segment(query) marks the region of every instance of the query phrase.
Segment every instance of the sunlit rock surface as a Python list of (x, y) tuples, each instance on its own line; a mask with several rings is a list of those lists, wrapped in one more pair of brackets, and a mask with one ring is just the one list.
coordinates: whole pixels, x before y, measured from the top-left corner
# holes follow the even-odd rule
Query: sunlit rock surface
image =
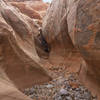
[(91, 89), (98, 94), (99, 98), (100, 96), (100, 0), (88, 0), (90, 1), (84, 0), (80, 0), (77, 8), (76, 23), (76, 32), (74, 34), (75, 42), (79, 49), (79, 50), (83, 57), (86, 62), (86, 67), (83, 63), (83, 65), (81, 73), (81, 80)]
[(68, 34), (68, 30), (67, 17), (67, 1), (65, 0), (53, 0), (53, 1), (50, 5), (47, 11), (45, 18), (44, 17), (42, 28), (43, 32), (43, 36), (44, 36), (46, 40), (49, 44), (51, 48), (51, 50), (50, 57), (49, 57), (52, 62), (53, 64), (53, 62), (60, 63), (63, 61), (67, 62), (64, 59), (69, 56), (71, 52), (75, 50), (74, 47), (73, 43), (72, 45), (72, 40), (70, 38)]
[[(80, 72), (77, 74), (80, 76), (80, 80), (91, 90), (99, 96), (100, 96), (100, 62), (100, 47), (99, 49), (100, 40), (99, 36), (100, 32), (100, 0), (77, 0), (53, 0), (46, 14), (46, 16), (43, 21), (43, 25), (42, 30), (43, 30), (43, 34), (48, 43), (49, 43), (51, 47), (51, 51), (52, 53), (53, 51), (55, 55), (55, 58), (59, 58), (57, 55), (57, 51), (59, 50), (59, 51), (64, 47), (60, 47), (63, 46), (67, 48), (66, 50), (70, 50), (73, 48), (73, 44), (76, 47), (81, 54), (84, 60), (80, 66)], [(58, 53), (60, 56), (63, 52), (62, 51)], [(65, 52), (64, 56), (68, 56)], [(63, 36), (64, 34), (64, 38), (59, 36)], [(63, 42), (61, 44), (61, 38)], [(67, 17), (64, 18), (64, 15), (65, 16)], [(65, 19), (64, 22), (62, 20)], [(54, 48), (55, 48), (55, 52), (54, 52)], [(62, 22), (64, 23), (62, 24), (61, 24)], [(66, 37), (67, 34), (67, 39)], [(58, 59), (57, 61), (59, 62)]]
[(40, 58), (39, 58), (35, 48), (34, 38), (38, 32), (38, 27), (33, 20), (29, 17), (23, 14), (18, 10), (17, 10), (8, 3), (4, 2), (5, 1), (0, 0), (0, 100), (14, 100), (15, 97), (16, 99), (17, 100), (30, 100), (20, 92), (16, 89), (22, 90), (28, 87), (30, 87), (34, 85), (34, 84), (38, 84), (46, 82), (50, 80), (51, 80), (51, 78), (43, 68), (40, 62)]
[(43, 3), (43, 1), (30, 1), (24, 2), (26, 1), (16, 2), (12, 2), (14, 1), (10, 2), (10, 4), (14, 6), (14, 7), (19, 9), (21, 12), (22, 13), (28, 16), (33, 19), (41, 26), (42, 24), (42, 20), (46, 13), (47, 7), (48, 9), (49, 4)]

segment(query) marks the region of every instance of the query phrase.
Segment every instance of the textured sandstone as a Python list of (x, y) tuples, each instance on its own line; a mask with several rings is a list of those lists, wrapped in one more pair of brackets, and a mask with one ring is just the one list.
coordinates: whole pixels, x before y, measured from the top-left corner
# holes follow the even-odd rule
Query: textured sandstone
[(43, 21), (42, 29), (43, 31), (43, 35), (48, 43), (49, 43), (50, 47), (51, 47), (50, 60), (52, 60), (52, 62), (60, 63), (60, 62), (64, 61), (65, 57), (68, 56), (69, 56), (70, 52), (72, 52), (73, 49), (74, 51), (74, 47), (70, 38), (68, 34), (68, 29), (67, 20), (66, 16), (67, 18), (67, 1), (65, 0), (53, 0), (53, 1), (50, 5), (48, 10), (47, 11), (46, 15)]
[[(3, 77), (3, 79), (1, 78), (1, 76), (0, 76), (0, 100), (31, 100), (29, 97), (26, 96), (17, 89), (16, 88), (13, 84), (12, 85), (11, 82), (5, 79), (4, 79), (4, 77)], [(4, 75), (3, 75), (4, 76)]]
[[(51, 52), (54, 52), (55, 56), (55, 58), (58, 58), (57, 55), (56, 55), (58, 51), (60, 51), (58, 54), (62, 54), (61, 47), (63, 50), (63, 47), (61, 46), (67, 47), (67, 50), (73, 48), (73, 43), (75, 47), (76, 46), (84, 59), (85, 62), (82, 62), (82, 64), (80, 68), (80, 74), (79, 74), (81, 81), (83, 81), (85, 84), (87, 86), (94, 92), (100, 96), (100, 0), (59, 0), (53, 0), (47, 12), (43, 22), (43, 34), (48, 43), (50, 44), (51, 48)], [(66, 33), (68, 38), (65, 38), (65, 33)], [(63, 42), (65, 40), (67, 41), (62, 43), (61, 42), (61, 38)], [(62, 35), (64, 35), (64, 37), (59, 37)], [(64, 15), (65, 16), (67, 17), (64, 18)], [(64, 22), (62, 20), (63, 17)], [(64, 54), (65, 56), (67, 55), (65, 54)], [(62, 22), (63, 24), (60, 23)], [(72, 39), (72, 44), (71, 42)], [(55, 52), (54, 50), (55, 47)], [(71, 41), (70, 39), (71, 37)]]
[(24, 14), (30, 17), (31, 18), (37, 19), (41, 20), (42, 18), (40, 14), (35, 10), (30, 7), (27, 3), (21, 2), (11, 2), (12, 5), (16, 7)]
[(87, 0), (89, 1), (85, 0), (80, 0), (77, 8), (76, 23), (75, 28), (76, 30), (74, 34), (75, 42), (76, 45), (78, 46), (79, 50), (81, 53), (83, 57), (86, 62), (87, 65), (85, 67), (84, 63), (82, 69), (80, 76), (82, 81), (91, 89), (98, 94), (99, 98), (100, 96), (100, 0)]
[[(47, 10), (46, 17), (45, 14), (45, 10), (49, 6), (45, 4), (44, 5), (41, 1), (37, 1), (32, 4), (32, 2), (28, 3), (24, 2), (17, 3), (19, 2), (11, 2), (11, 4), (19, 9), (20, 10), (15, 10), (13, 7), (6, 4), (0, 0), (0, 55), (0, 62), (1, 60), (3, 65), (0, 66), (1, 70), (0, 71), (0, 75), (3, 77), (0, 77), (1, 82), (0, 88), (3, 88), (5, 91), (3, 83), (5, 84), (4, 79), (6, 79), (12, 87), (12, 83), (11, 81), (20, 89), (24, 89), (25, 87), (29, 87), (33, 84), (44, 82), (45, 82), (51, 79), (47, 73), (41, 68), (40, 61), (38, 56), (44, 55), (47, 53), (43, 52), (48, 48), (50, 49), (46, 56), (49, 56), (49, 60), (50, 60), (54, 63), (62, 63), (64, 60), (67, 64), (68, 63), (66, 59), (65, 58), (69, 56), (71, 51), (75, 50), (74, 45), (78, 49), (82, 56), (84, 60), (81, 65), (78, 74), (81, 81), (91, 90), (98, 95), (98, 99), (100, 99), (100, 0), (53, 0), (53, 1), (50, 5), (48, 10)], [(42, 15), (45, 16), (43, 23), (42, 28), (42, 33), (48, 44), (46, 44), (46, 48), (41, 43), (41, 36), (37, 35), (38, 31), (38, 27), (31, 18), (35, 19), (39, 19), (41, 25)], [(0, 91), (0, 98), (1, 96), (4, 100), (5, 99), (3, 95), (9, 95), (7, 94), (9, 93), (5, 94), (4, 92)], [(18, 95), (23, 95), (14, 87), (15, 88), (9, 91), (14, 91), (18, 91)], [(38, 36), (35, 39), (35, 44), (34, 41), (34, 36)], [(78, 63), (80, 66), (80, 62), (76, 62), (76, 63), (75, 67)], [(10, 89), (8, 88), (7, 88), (7, 92)], [(1, 78), (4, 78), (2, 82)], [(50, 51), (50, 55), (48, 55), (48, 54)], [(37, 5), (39, 6), (35, 6), (35, 4)], [(17, 92), (15, 93), (17, 96)], [(11, 97), (10, 99), (7, 100), (11, 100)], [(21, 11), (22, 13), (19, 12)]]
[[(13, 6), (17, 7), (20, 11), (26, 15), (27, 15), (32, 18), (38, 19), (42, 19), (40, 18), (43, 17), (45, 14), (49, 4), (47, 4), (41, 1), (29, 1), (25, 2), (10, 2)], [(33, 11), (32, 12), (32, 10), (33, 10)]]
[[(44, 69), (43, 69), (36, 51), (35, 46), (34, 40), (34, 36), (36, 36), (38, 32), (38, 27), (32, 19), (27, 16), (23, 15), (19, 10), (17, 10), (9, 4), (0, 0), (0, 100), (13, 100), (16, 96), (16, 100), (25, 100), (25, 96), (17, 90), (17, 88), (21, 90), (26, 89), (24, 88), (30, 87), (34, 84), (39, 84), (51, 80), (51, 78)], [(5, 86), (9, 87), (5, 89)], [(11, 86), (7, 86), (10, 85), (11, 83)], [(26, 99), (28, 100), (27, 96)], [(13, 95), (12, 93), (13, 91)]]

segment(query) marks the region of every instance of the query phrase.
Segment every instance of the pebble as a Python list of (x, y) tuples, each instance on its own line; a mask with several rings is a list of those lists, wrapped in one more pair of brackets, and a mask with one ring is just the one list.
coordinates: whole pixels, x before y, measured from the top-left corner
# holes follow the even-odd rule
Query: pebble
[(68, 94), (67, 90), (63, 89), (61, 89), (59, 93), (61, 94), (59, 95), (67, 95)]
[(73, 85), (70, 84), (70, 81), (75, 82), (79, 82), (75, 79), (74, 75), (72, 75), (67, 79), (63, 77), (58, 78), (52, 81), (52, 83), (50, 83), (42, 85), (38, 85), (31, 88), (25, 89), (24, 93), (29, 96), (29, 97), (33, 99), (34, 98), (37, 100), (42, 97), (43, 99), (40, 100), (97, 100), (97, 97), (96, 96), (92, 96), (92, 95), (87, 88), (86, 88), (82, 85), (79, 84), (81, 83), (78, 84), (79, 86), (73, 89)]
[(56, 99), (54, 100), (62, 100), (62, 97), (60, 96)]
[(53, 88), (53, 85), (49, 84), (45, 87), (49, 88)]
[(72, 97), (68, 96), (67, 98), (66, 96), (66, 100), (72, 100)]

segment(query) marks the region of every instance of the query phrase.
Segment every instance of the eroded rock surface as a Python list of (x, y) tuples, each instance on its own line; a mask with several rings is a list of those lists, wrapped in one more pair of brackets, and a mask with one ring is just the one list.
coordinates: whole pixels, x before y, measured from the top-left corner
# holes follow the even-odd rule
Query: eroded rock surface
[(28, 16), (33, 19), (41, 26), (42, 24), (42, 18), (45, 16), (46, 12), (47, 9), (49, 4), (47, 4), (41, 1), (31, 1), (23, 2), (25, 1), (17, 2), (12, 2), (14, 1), (10, 2), (10, 4), (14, 6), (14, 7), (19, 9), (21, 12), (22, 13)]
[(68, 57), (71, 52), (75, 50), (71, 40), (68, 34), (67, 16), (67, 1), (65, 0), (53, 0), (53, 1), (50, 5), (48, 10), (47, 11), (46, 15), (43, 21), (42, 29), (43, 31), (43, 35), (50, 46), (51, 47), (51, 51), (50, 56), (49, 58), (52, 63), (56, 63), (55, 62), (59, 64), (60, 63), (63, 61), (64, 61), (65, 58)]
[[(0, 1), (0, 62), (0, 100), (14, 100), (12, 99), (16, 98), (16, 100), (25, 100), (25, 96), (17, 90), (17, 88), (21, 90), (26, 89), (24, 88), (30, 87), (34, 84), (38, 84), (46, 82), (50, 80), (51, 80), (51, 78), (44, 69), (43, 69), (38, 56), (35, 48), (34, 37), (38, 32), (38, 27), (32, 19), (27, 16), (22, 14), (19, 10), (17, 10), (12, 6), (8, 3), (1, 0)], [(26, 99), (28, 100), (27, 96)], [(6, 90), (5, 88), (6, 86)]]
[[(59, 49), (59, 52), (64, 44), (64, 47), (67, 47), (67, 50), (73, 48), (73, 45), (78, 48), (79, 51), (84, 59), (85, 63), (82, 63), (81, 67), (80, 68), (80, 73), (78, 74), (81, 78), (79, 79), (84, 82), (86, 86), (87, 86), (94, 92), (98, 95), (99, 98), (100, 94), (100, 70), (99, 64), (100, 66), (100, 47), (99, 49), (100, 40), (99, 36), (100, 32), (100, 0), (59, 0), (53, 0), (48, 10), (43, 22), (43, 34), (48, 43), (50, 44), (52, 53), (53, 51), (56, 57), (54, 58), (58, 58), (57, 53)], [(60, 43), (61, 39), (60, 35), (63, 35), (64, 33), (64, 37), (63, 36), (62, 41), (66, 40), (66, 42)], [(60, 23), (63, 22), (62, 19), (65, 15), (66, 16), (63, 24)], [(62, 51), (58, 53), (59, 55), (62, 54)], [(66, 37), (65, 35), (66, 33), (68, 38), (65, 38)], [(67, 56), (65, 53), (64, 56)], [(58, 60), (57, 60), (58, 62), (60, 61)], [(72, 43), (71, 41), (72, 39)], [(55, 47), (55, 51), (54, 50)], [(54, 42), (55, 41), (57, 42)]]
[(12, 2), (11, 4), (16, 7), (24, 14), (30, 17), (31, 18), (37, 19), (41, 20), (42, 18), (39, 13), (35, 10), (28, 6), (27, 7), (27, 3), (21, 2)]
[[(100, 99), (100, 69), (99, 65), (100, 59), (100, 52), (99, 48), (100, 40), (100, 5), (100, 0), (53, 0), (53, 1), (50, 5), (46, 15), (43, 21), (42, 29), (41, 34), (37, 36), (38, 31), (38, 27), (31, 18), (37, 18), (36, 16), (36, 12), (39, 12), (38, 15), (39, 16), (44, 13), (45, 6), (41, 9), (40, 4), (38, 8), (33, 4), (26, 5), (23, 1), (20, 6), (18, 2), (11, 2), (12, 5), (20, 9), (13, 8), (13, 7), (7, 3), (0, 0), (0, 45), (1, 43), (0, 50), (0, 56), (1, 54), (0, 60), (2, 63), (0, 72), (1, 78), (6, 79), (11, 85), (12, 83), (14, 87), (11, 91), (15, 90), (15, 86), (20, 89), (28, 88), (34, 84), (44, 82), (51, 80), (51, 77), (43, 70), (42, 65), (39, 58), (38, 53), (43, 50), (42, 54), (44, 55), (45, 51), (49, 49), (48, 56), (48, 61), (50, 61), (50, 63), (56, 63), (59, 65), (65, 63), (66, 67), (65, 68), (69, 66), (73, 66), (73, 68), (77, 67), (76, 65), (80, 66), (80, 67), (77, 73), (80, 78), (81, 81), (91, 90), (98, 96), (98, 100)], [(71, 58), (76, 51), (75, 46), (78, 50), (77, 52), (81, 53), (82, 56), (84, 60), (78, 60), (74, 63), (74, 67), (72, 62), (74, 62), (77, 58), (80, 59), (80, 55), (74, 58), (75, 59), (69, 59), (67, 58)], [(3, 92), (0, 96), (4, 99), (4, 95), (8, 95), (8, 93)], [(60, 68), (53, 67), (51, 70), (53, 69), (58, 71)], [(37, 19), (42, 20), (42, 16)], [(69, 60), (73, 60), (69, 63), (68, 65)], [(4, 88), (3, 84), (0, 87)], [(34, 41), (34, 35), (35, 37), (35, 44)], [(66, 89), (62, 92), (65, 93)], [(17, 94), (20, 94), (19, 90)], [(69, 98), (66, 98), (71, 100), (70, 96)], [(6, 84), (6, 82), (1, 82), (3, 83)], [(7, 92), (10, 89), (8, 88)], [(56, 95), (58, 97), (61, 99), (60, 97)]]
[[(100, 33), (100, 0), (88, 0), (90, 1), (84, 0), (80, 0), (77, 8), (76, 22), (76, 26), (75, 29), (76, 27), (75, 37), (74, 36), (77, 47), (78, 45), (79, 50), (81, 53), (83, 57), (86, 62), (87, 65), (84, 65), (83, 63), (83, 67), (81, 73), (81, 78), (83, 81), (87, 86), (98, 94), (99, 97), (100, 95), (100, 35), (99, 37)], [(87, 82), (88, 80), (89, 82), (89, 83)]]

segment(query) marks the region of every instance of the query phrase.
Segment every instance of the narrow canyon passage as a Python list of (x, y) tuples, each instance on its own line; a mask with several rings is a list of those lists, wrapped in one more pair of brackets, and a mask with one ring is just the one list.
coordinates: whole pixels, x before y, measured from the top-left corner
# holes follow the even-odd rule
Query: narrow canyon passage
[(44, 0), (46, 1), (38, 0), (0, 0), (0, 100), (100, 100), (100, 41), (100, 0)]

